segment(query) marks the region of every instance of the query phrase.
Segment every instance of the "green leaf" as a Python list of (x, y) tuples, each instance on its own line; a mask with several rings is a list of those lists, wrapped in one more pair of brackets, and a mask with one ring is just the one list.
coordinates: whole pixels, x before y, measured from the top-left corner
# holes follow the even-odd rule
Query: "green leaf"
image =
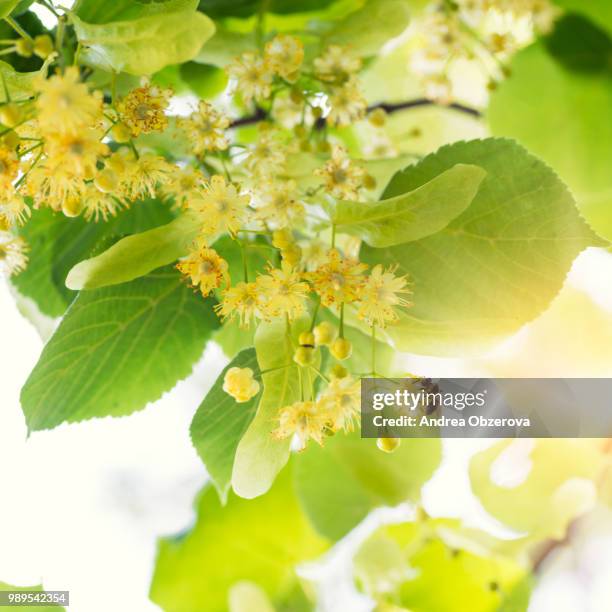
[[(58, 604), (42, 605), (34, 605), (30, 606), (21, 604), (18, 609), (22, 612), (39, 612), (42, 610), (52, 609), (56, 612), (65, 611), (64, 607)], [(0, 581), (0, 591), (5, 591), (20, 592), (29, 591), (42, 592), (43, 589), (42, 585), (29, 586), (25, 587), (20, 587), (8, 584)], [(18, 606), (8, 606), (13, 608)]]
[(252, 33), (235, 32), (223, 27), (223, 25), (217, 25), (214, 34), (202, 48), (194, 60), (202, 64), (208, 64), (223, 68), (235, 58), (245, 52), (254, 50), (254, 38)]
[[(79, 41), (85, 48), (84, 60), (95, 67), (138, 75), (148, 75), (157, 72), (166, 66), (186, 62), (195, 58), (203, 45), (214, 33), (215, 27), (212, 21), (202, 13), (195, 11), (196, 3), (189, 0), (171, 0), (160, 3), (138, 3), (138, 9), (113, 11), (103, 17), (96, 12), (96, 22), (89, 22), (82, 16), (87, 14), (82, 5), (69, 15)], [(120, 2), (120, 9), (126, 9), (126, 2)]]
[(19, 4), (20, 0), (0, 0), (0, 19), (4, 19), (5, 17), (9, 16), (15, 7)]
[[(259, 12), (261, 5), (261, 0), (233, 0), (231, 3), (226, 0), (200, 0), (199, 8), (214, 18), (227, 17), (247, 17)], [(268, 11), (272, 13), (278, 13), (283, 14), (287, 13), (312, 11), (324, 8), (337, 0), (301, 0), (299, 3), (294, 0), (270, 0), (267, 5)]]
[[(568, 184), (582, 213), (594, 229), (603, 237), (612, 240), (612, 176), (608, 162), (612, 157), (612, 122), (604, 119), (612, 106), (612, 74), (609, 50), (606, 56), (597, 50), (601, 45), (602, 32), (593, 26), (576, 28), (570, 24), (581, 23), (575, 18), (561, 21), (551, 40), (538, 42), (517, 54), (509, 65), (513, 75), (503, 82), (492, 95), (488, 115), (489, 126), (494, 134), (514, 137), (553, 167)], [(585, 61), (592, 69), (584, 71)], [(581, 70), (569, 69), (582, 66)]]
[(579, 13), (591, 19), (594, 23), (603, 28), (608, 30), (612, 35), (612, 6), (608, 0), (555, 0), (555, 4), (569, 11)]
[(512, 333), (544, 311), (559, 291), (575, 257), (587, 246), (605, 246), (580, 217), (568, 190), (551, 169), (512, 140), (486, 139), (457, 143), (443, 147), (417, 164), (395, 175), (383, 197), (392, 197), (415, 189), (459, 163), (479, 165), (488, 173), (470, 206), (441, 231), (420, 240), (385, 249), (362, 248), (361, 258), (370, 264), (398, 265), (398, 274), (409, 273), (413, 282), (413, 307), (401, 313), (399, 323), (389, 327), (386, 332), (399, 349), (426, 354), (463, 354), (467, 350), (484, 349)]
[[(505, 594), (525, 584), (525, 570), (514, 561), (498, 556), (485, 557), (466, 550), (449, 547), (437, 533), (437, 523), (442, 522), (434, 519), (416, 523), (406, 523), (381, 528), (363, 544), (354, 559), (355, 576), (366, 593), (382, 604), (393, 603), (414, 612), (491, 612), (502, 607), (507, 599)], [(521, 600), (525, 607), (528, 600), (528, 592), (527, 599)], [(514, 608), (523, 611), (526, 607)]]
[(362, 56), (370, 56), (376, 54), (385, 43), (401, 34), (407, 28), (410, 18), (410, 8), (408, 0), (366, 0), (363, 6), (358, 10), (350, 14), (336, 25), (325, 39), (328, 44), (348, 45)]
[(96, 257), (82, 261), (71, 269), (66, 279), (66, 286), (73, 290), (93, 289), (127, 282), (142, 276), (164, 265), (171, 263), (186, 254), (198, 234), (198, 227), (189, 214), (183, 214), (168, 224), (124, 238)]
[[(549, 537), (563, 539), (568, 523), (590, 508), (594, 502), (597, 494), (595, 480), (600, 473), (604, 460), (596, 442), (592, 440), (552, 439), (514, 441), (510, 440), (502, 441), (478, 453), (472, 458), (469, 470), (472, 488), (486, 510), (500, 521), (514, 529), (539, 539)], [(503, 476), (507, 471), (510, 475), (520, 466), (521, 476), (509, 481)]]
[(75, 292), (68, 289), (65, 284), (66, 278), (71, 268), (85, 257), (89, 256), (100, 245), (112, 237), (142, 231), (168, 221), (173, 217), (168, 207), (155, 199), (136, 203), (129, 209), (118, 214), (118, 216), (104, 223), (87, 222), (81, 218), (68, 218), (47, 208), (33, 211), (31, 219), (20, 231), (30, 248), (30, 264), (25, 271), (11, 280), (21, 294), (34, 300), (42, 312), (50, 316), (61, 316), (75, 296)]
[(238, 581), (246, 580), (259, 586), (273, 603), (279, 604), (291, 596), (297, 582), (294, 569), (297, 564), (320, 555), (327, 547), (326, 542), (316, 534), (300, 510), (291, 485), (291, 475), (288, 471), (279, 477), (268, 494), (255, 500), (247, 501), (232, 494), (226, 506), (222, 507), (212, 487), (206, 488), (198, 503), (198, 520), (191, 531), (179, 538), (169, 538), (161, 541), (151, 589), (151, 599), (167, 612), (184, 612), (188, 610), (205, 610), (209, 612), (227, 612), (229, 592)]
[(251, 348), (239, 353), (221, 373), (199, 407), (192, 422), (190, 430), (193, 445), (204, 463), (222, 502), (226, 504), (228, 492), (230, 488), (233, 463), (238, 444), (255, 415), (259, 394), (247, 402), (238, 403), (223, 390), (224, 375), (231, 367), (250, 368), (258, 379), (260, 375), (255, 349)]
[(79, 18), (89, 23), (102, 24), (118, 21), (131, 20), (146, 16), (161, 15), (182, 10), (195, 11), (198, 5), (198, 0), (114, 0), (110, 3), (106, 0), (78, 0), (72, 11), (77, 14)]
[(227, 72), (213, 65), (203, 64), (192, 61), (181, 64), (179, 70), (181, 78), (191, 91), (201, 98), (206, 99), (211, 98), (221, 93), (226, 88), (228, 80)]
[(287, 462), (290, 454), (290, 439), (277, 439), (272, 434), (277, 422), (279, 409), (300, 400), (301, 394), (298, 367), (292, 360), (297, 338), (301, 332), (308, 328), (309, 320), (303, 319), (293, 323), (290, 338), (284, 320), (276, 320), (259, 323), (255, 337), (255, 345), (260, 371), (281, 368), (263, 375), (264, 388), (255, 417), (238, 445), (232, 473), (232, 488), (240, 497), (253, 498), (266, 493), (272, 485), (277, 475)]
[(324, 448), (313, 444), (296, 456), (294, 470), (296, 491), (306, 513), (319, 532), (330, 539), (336, 540), (343, 537), (375, 508), (381, 506), (393, 506), (405, 501), (414, 501), (419, 498), (422, 485), (431, 477), (441, 460), (441, 441), (435, 438), (403, 440), (399, 448), (391, 455), (378, 450), (375, 439), (361, 439), (358, 434), (349, 435), (337, 434), (325, 442)]
[(338, 231), (360, 237), (371, 246), (380, 247), (387, 247), (418, 240), (441, 230), (468, 207), (476, 194), (486, 172), (475, 165), (458, 164), (423, 185), (411, 191), (373, 203), (341, 201), (336, 204), (333, 214), (333, 220)]
[(193, 364), (200, 356), (212, 332), (219, 324), (210, 304), (180, 282), (177, 272), (171, 269), (162, 269), (133, 282), (79, 294), (68, 310), (59, 327), (45, 347), (39, 360), (22, 390), (21, 401), (29, 431), (53, 428), (63, 422), (74, 422), (95, 417), (127, 415), (144, 407), (146, 403), (156, 400), (179, 381), (190, 374)]
[[(34, 79), (40, 75), (40, 71), (30, 72), (18, 72), (8, 63), (0, 60), (0, 72), (8, 89), (11, 100), (16, 101), (22, 100), (30, 97), (34, 95), (33, 83)], [(3, 85), (0, 88), (0, 102), (6, 102), (7, 100)]]

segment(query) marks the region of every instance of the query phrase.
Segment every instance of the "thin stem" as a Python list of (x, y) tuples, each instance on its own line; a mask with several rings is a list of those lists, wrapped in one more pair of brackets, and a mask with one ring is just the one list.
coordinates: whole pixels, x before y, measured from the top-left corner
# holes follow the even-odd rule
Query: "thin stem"
[(344, 338), (344, 302), (342, 302), (340, 306), (340, 313), (339, 332), (339, 336), (340, 338)]
[(248, 277), (248, 268), (246, 256), (246, 250), (244, 244), (240, 241), (239, 241), (241, 252), (242, 262), (243, 266), (243, 270), (244, 282), (247, 283), (249, 282)]
[(112, 71), (111, 76), (111, 104), (112, 108), (116, 108), (115, 107), (117, 88), (117, 73), (114, 71)]
[(335, 248), (336, 238), (336, 223), (332, 224), (332, 228), (331, 245), (332, 248)]
[(16, 190), (23, 182), (24, 182), (28, 175), (37, 164), (41, 158), (43, 153), (40, 151), (36, 158), (25, 173), (21, 176), (15, 184), (14, 186)]
[(59, 19), (61, 17), (60, 16), (54, 8), (50, 2), (46, 2), (46, 0), (37, 0), (37, 3), (43, 6), (49, 10), (53, 15)]
[(137, 160), (141, 157), (140, 156), (133, 140), (134, 139), (130, 139), (129, 142), (130, 147), (132, 150)]
[(4, 19), (21, 37), (31, 41), (34, 39), (10, 16), (6, 16)]
[(372, 324), (371, 329), (371, 362), (372, 374), (375, 374), (376, 370), (376, 326)]
[(43, 141), (39, 142), (28, 149), (24, 151), (20, 154), (20, 157), (24, 157), (24, 156), (42, 146), (43, 146)]
[(292, 363), (290, 363), (284, 365), (266, 369), (259, 372), (260, 376), (276, 371), (277, 371), (291, 367), (296, 364)]
[(320, 297), (316, 302), (314, 308), (312, 316), (310, 328), (310, 332), (312, 332), (316, 324), (317, 317), (320, 306)]
[(331, 382), (330, 381), (319, 369), (314, 366), (310, 365), (312, 366), (309, 366), (323, 381), (329, 384)]

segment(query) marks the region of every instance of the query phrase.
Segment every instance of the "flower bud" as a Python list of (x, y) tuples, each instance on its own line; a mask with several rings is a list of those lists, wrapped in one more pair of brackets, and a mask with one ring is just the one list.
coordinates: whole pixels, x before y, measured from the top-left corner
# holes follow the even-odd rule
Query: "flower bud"
[(111, 130), (111, 134), (113, 138), (117, 143), (121, 144), (129, 142), (132, 135), (130, 129), (123, 123), (119, 122), (114, 125)]
[(331, 372), (331, 376), (339, 379), (344, 378), (348, 375), (348, 371), (345, 367), (340, 364), (336, 364), (332, 367)]
[(23, 57), (30, 57), (33, 55), (34, 47), (33, 41), (29, 39), (25, 38), (21, 38), (16, 41), (15, 48), (15, 52), (19, 55)]
[(247, 402), (259, 392), (260, 388), (260, 383), (253, 378), (253, 370), (250, 368), (233, 367), (228, 369), (224, 377), (223, 390), (235, 399), (236, 402), (241, 403)]
[(350, 341), (344, 338), (337, 338), (332, 344), (330, 350), (332, 356), (341, 361), (349, 358), (352, 352), (352, 345)]
[(387, 453), (391, 453), (395, 451), (400, 445), (401, 441), (399, 438), (386, 438), (382, 437), (377, 439), (377, 447), (382, 451)]
[(289, 247), (294, 242), (292, 232), (286, 228), (274, 231), (272, 237), (272, 242), (273, 246), (279, 249), (284, 249)]
[(315, 357), (316, 355), (314, 347), (303, 346), (299, 346), (296, 350), (294, 354), (293, 359), (298, 365), (303, 366), (307, 366), (312, 365), (315, 361)]
[(384, 109), (379, 107), (370, 112), (368, 116), (368, 120), (370, 124), (376, 127), (381, 127), (385, 126), (387, 114)]
[(39, 35), (34, 38), (33, 52), (40, 58), (44, 60), (54, 51), (54, 44), (52, 38), (46, 34), (42, 34), (44, 35)]
[(83, 208), (83, 203), (81, 198), (72, 196), (65, 199), (62, 204), (62, 210), (63, 214), (67, 217), (75, 217), (79, 216)]
[(289, 248), (281, 250), (281, 255), (284, 261), (290, 265), (294, 267), (298, 265), (301, 261), (302, 254), (302, 250), (298, 245), (293, 244)]
[(377, 182), (375, 178), (371, 175), (370, 174), (366, 174), (363, 179), (363, 186), (368, 190), (372, 190), (376, 188)]
[(113, 193), (117, 188), (119, 183), (117, 174), (111, 168), (105, 168), (99, 171), (95, 176), (94, 180), (94, 184), (98, 190), (104, 193)]
[(324, 321), (315, 327), (313, 331), (314, 333), (315, 345), (321, 346), (322, 345), (329, 345), (333, 340), (336, 334), (336, 330), (332, 324), (326, 321)]
[(314, 347), (315, 341), (315, 337), (313, 333), (308, 331), (303, 331), (299, 336), (299, 342), (300, 346), (309, 347)]

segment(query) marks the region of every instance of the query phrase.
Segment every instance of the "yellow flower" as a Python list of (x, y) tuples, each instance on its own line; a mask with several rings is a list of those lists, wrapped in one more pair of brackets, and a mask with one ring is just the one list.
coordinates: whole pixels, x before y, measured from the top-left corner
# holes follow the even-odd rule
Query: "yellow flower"
[(117, 109), (124, 124), (130, 129), (133, 136), (137, 136), (143, 133), (148, 133), (166, 130), (168, 122), (165, 112), (172, 94), (171, 90), (158, 88), (147, 83), (141, 87), (133, 89), (122, 99), (117, 104)]
[(176, 170), (175, 166), (166, 161), (163, 157), (150, 153), (145, 153), (140, 155), (138, 159), (129, 160), (129, 156), (126, 161), (126, 169), (123, 179), (122, 188), (126, 197), (130, 200), (148, 197), (155, 197), (158, 185), (162, 184), (170, 178)]
[(0, 231), (0, 269), (6, 276), (13, 276), (24, 270), (27, 265), (28, 259), (27, 254), (28, 248), (23, 238), (15, 236), (9, 232), (5, 231)]
[(214, 249), (203, 247), (194, 252), (177, 264), (179, 271), (190, 277), (193, 286), (198, 287), (205, 298), (213, 290), (220, 287), (223, 282), (229, 280), (228, 265), (226, 261), (218, 255)]
[(333, 249), (328, 252), (327, 262), (319, 267), (314, 271), (306, 274), (307, 279), (311, 282), (316, 293), (320, 295), (322, 304), (326, 306), (339, 305), (343, 303), (349, 303), (359, 299), (365, 280), (363, 273), (368, 266), (355, 260), (342, 257), (337, 249)]
[(206, 180), (203, 174), (198, 170), (190, 166), (183, 168), (177, 168), (161, 185), (159, 190), (160, 194), (167, 198), (173, 198), (176, 207), (183, 207), (187, 206), (189, 201), (199, 196), (199, 191), (204, 185)]
[(197, 197), (188, 203), (188, 207), (196, 212), (201, 218), (204, 233), (209, 234), (228, 231), (233, 234), (240, 228), (247, 215), (247, 208), (250, 202), (250, 195), (241, 194), (238, 188), (232, 183), (227, 183), (222, 176), (214, 175)]
[(42, 162), (34, 166), (28, 173), (25, 185), (25, 192), (34, 200), (35, 206), (45, 205), (57, 211), (61, 210), (65, 203), (79, 199), (84, 187), (84, 180), (80, 177), (59, 172), (57, 166)]
[(108, 154), (109, 150), (107, 145), (102, 142), (102, 134), (99, 130), (90, 128), (83, 128), (78, 132), (57, 133), (48, 135), (45, 144), (45, 151), (47, 158), (45, 163), (49, 168), (53, 168), (56, 173), (69, 177), (77, 177), (87, 179), (92, 179), (95, 173), (98, 157)]
[(293, 83), (297, 80), (304, 57), (304, 46), (300, 40), (292, 36), (284, 34), (280, 34), (266, 44), (265, 51), (265, 58), (272, 70), (286, 80)]
[(185, 132), (191, 144), (193, 151), (198, 155), (208, 151), (226, 150), (228, 146), (228, 141), (225, 132), (230, 123), (227, 117), (213, 108), (214, 107), (205, 101), (201, 100), (197, 111), (193, 113), (187, 118), (182, 118), (178, 120), (178, 124)]
[(371, 326), (385, 327), (387, 323), (395, 321), (399, 318), (394, 307), (407, 307), (412, 304), (400, 294), (408, 295), (412, 293), (407, 287), (408, 283), (406, 275), (399, 277), (394, 274), (396, 267), (392, 267), (385, 271), (382, 265), (378, 264), (372, 269), (371, 273), (367, 279), (360, 296), (361, 304), (358, 313), (359, 318), (367, 322)]
[(350, 79), (343, 85), (333, 89), (329, 96), (329, 100), (330, 110), (326, 118), (328, 124), (336, 126), (346, 126), (351, 124), (364, 118), (367, 108), (367, 102), (363, 97), (354, 79)]
[(0, 191), (9, 191), (12, 189), (12, 185), (18, 174), (20, 166), (19, 159), (15, 151), (5, 146), (0, 146)]
[(252, 52), (245, 52), (227, 67), (228, 74), (235, 79), (236, 83), (235, 89), (240, 93), (246, 104), (253, 100), (261, 100), (266, 99), (270, 96), (273, 74), (268, 63), (263, 58)]
[(267, 180), (269, 181), (263, 181), (263, 188), (257, 195), (257, 200), (256, 217), (265, 222), (271, 227), (275, 229), (285, 228), (297, 219), (301, 218), (304, 214), (305, 210), (303, 203), (296, 199), (296, 182), (291, 180), (283, 183)]
[(264, 318), (264, 305), (262, 300), (261, 291), (255, 282), (240, 282), (223, 292), (223, 299), (221, 303), (215, 306), (215, 310), (220, 317), (225, 320), (232, 320), (237, 316), (241, 327), (248, 327), (250, 323), (255, 317)]
[(345, 149), (339, 146), (333, 146), (331, 157), (322, 168), (315, 170), (315, 175), (319, 176), (324, 179), (324, 186), (327, 192), (336, 198), (350, 200), (358, 197), (358, 190), (362, 187), (366, 172), (362, 167), (356, 164), (349, 158)]
[(40, 129), (43, 133), (63, 132), (77, 132), (86, 127), (92, 127), (102, 120), (102, 93), (98, 91), (90, 93), (87, 86), (80, 82), (79, 71), (77, 67), (71, 66), (65, 70), (64, 75), (55, 75), (47, 79), (41, 77), (35, 80), (35, 87), (39, 94), (35, 104), (38, 112), (38, 122)]
[(327, 415), (330, 429), (336, 432), (342, 430), (347, 431), (353, 431), (355, 426), (355, 421), (359, 415), (361, 398), (361, 382), (349, 376), (346, 376), (341, 378), (333, 377), (327, 387), (321, 395), (318, 401), (319, 409)]
[(347, 47), (336, 45), (330, 45), (322, 56), (314, 60), (315, 73), (318, 78), (324, 81), (338, 83), (342, 83), (346, 81), (361, 69), (362, 65), (361, 59), (352, 55), (350, 51)]
[(279, 424), (273, 433), (277, 438), (282, 439), (296, 435), (300, 442), (301, 448), (304, 448), (309, 439), (315, 440), (321, 446), (323, 442), (328, 421), (328, 417), (325, 412), (321, 411), (315, 402), (311, 401), (294, 403), (281, 409), (279, 416)]
[(92, 182), (85, 186), (81, 195), (83, 208), (83, 213), (86, 220), (91, 220), (98, 222), (100, 219), (107, 220), (109, 216), (115, 216), (122, 207), (122, 202), (108, 193), (101, 192)]
[(285, 147), (279, 142), (277, 133), (271, 130), (263, 130), (254, 144), (250, 146), (248, 156), (246, 161), (248, 169), (254, 173), (260, 176), (269, 174), (274, 175), (280, 174), (284, 168), (286, 160), (286, 154)]
[(259, 276), (256, 283), (265, 301), (265, 309), (269, 316), (276, 317), (285, 314), (291, 321), (304, 313), (309, 290), (308, 283), (301, 281), (301, 274), (284, 261), (279, 269), (271, 269), (268, 274)]
[(12, 188), (2, 195), (2, 199), (0, 203), (0, 228), (5, 227), (9, 227), (14, 224), (23, 225), (29, 217), (31, 213), (29, 206), (25, 202), (23, 197), (17, 193)]
[(251, 368), (243, 368), (233, 367), (228, 369), (224, 377), (223, 390), (235, 399), (239, 403), (243, 403), (248, 401), (258, 394), (260, 387), (259, 382), (253, 378), (254, 373)]

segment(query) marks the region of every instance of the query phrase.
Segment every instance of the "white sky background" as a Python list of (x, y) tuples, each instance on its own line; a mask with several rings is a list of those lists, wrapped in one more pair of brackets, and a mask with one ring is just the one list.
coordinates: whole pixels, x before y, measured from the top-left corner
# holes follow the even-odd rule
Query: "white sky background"
[[(205, 470), (192, 447), (188, 435), (189, 423), (202, 398), (226, 360), (217, 346), (211, 345), (191, 376), (156, 403), (127, 418), (99, 419), (79, 424), (65, 425), (52, 431), (34, 433), (26, 440), (25, 422), (19, 405), (19, 391), (38, 357), (43, 344), (33, 326), (18, 311), (6, 283), (0, 283), (0, 484), (0, 581), (26, 586), (42, 582), (47, 589), (71, 590), (71, 612), (146, 612), (159, 609), (148, 600), (157, 537), (188, 528), (194, 517), (192, 500), (206, 479)], [(592, 516), (573, 547), (559, 553), (535, 597), (529, 612), (610, 612), (606, 606), (612, 599), (612, 519), (608, 510)], [(488, 442), (455, 440), (446, 445), (446, 461), (425, 490), (425, 507), (433, 514), (458, 516), (501, 535), (504, 531), (484, 512), (470, 491), (466, 468), (470, 453)], [(365, 611), (371, 609), (366, 600), (352, 598), (346, 556), (341, 550), (336, 562), (312, 574), (324, 583), (326, 612)], [(569, 279), (612, 312), (612, 286), (601, 286), (602, 272), (612, 280), (612, 256), (593, 250), (580, 256)], [(416, 360), (437, 371), (460, 372), (465, 366), (460, 360)], [(370, 522), (360, 533), (363, 538), (376, 523)]]

